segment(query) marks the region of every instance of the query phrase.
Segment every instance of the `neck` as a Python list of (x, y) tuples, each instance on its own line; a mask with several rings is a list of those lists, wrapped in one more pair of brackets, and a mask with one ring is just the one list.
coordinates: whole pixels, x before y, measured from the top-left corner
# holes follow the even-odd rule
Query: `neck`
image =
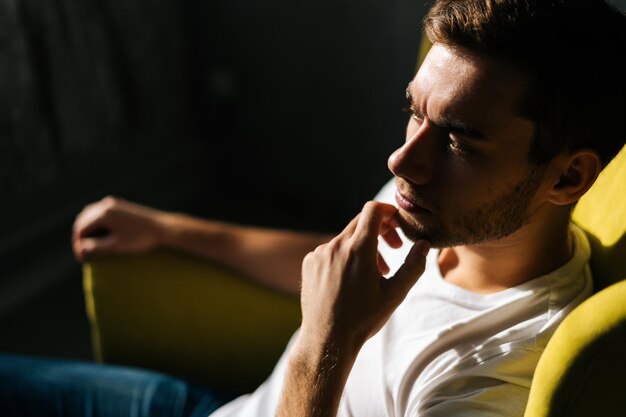
[(573, 255), (573, 247), (569, 230), (569, 215), (565, 215), (561, 212), (558, 216), (545, 216), (544, 220), (536, 218), (509, 236), (500, 240), (477, 245), (448, 248), (442, 250), (439, 257), (439, 264), (442, 275), (447, 281), (473, 292), (482, 293), (491, 293), (519, 285), (527, 281), (544, 275), (557, 269), (569, 261)]

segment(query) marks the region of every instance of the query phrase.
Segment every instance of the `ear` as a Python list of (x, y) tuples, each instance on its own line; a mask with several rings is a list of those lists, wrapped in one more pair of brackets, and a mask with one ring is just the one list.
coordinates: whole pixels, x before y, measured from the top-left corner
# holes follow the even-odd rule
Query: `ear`
[(588, 191), (595, 181), (601, 170), (602, 166), (599, 155), (594, 151), (586, 148), (582, 148), (569, 153), (564, 154), (557, 158), (557, 167), (560, 171), (557, 180), (548, 193), (548, 200), (554, 204), (559, 205), (568, 205), (574, 203)]

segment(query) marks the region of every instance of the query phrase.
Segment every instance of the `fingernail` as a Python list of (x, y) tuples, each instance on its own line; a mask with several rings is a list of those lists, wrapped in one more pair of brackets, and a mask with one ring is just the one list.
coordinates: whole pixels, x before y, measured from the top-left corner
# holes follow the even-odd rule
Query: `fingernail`
[(428, 253), (431, 247), (431, 246), (430, 242), (426, 240), (422, 240), (421, 243), (422, 245), (421, 252), (423, 256), (427, 256)]

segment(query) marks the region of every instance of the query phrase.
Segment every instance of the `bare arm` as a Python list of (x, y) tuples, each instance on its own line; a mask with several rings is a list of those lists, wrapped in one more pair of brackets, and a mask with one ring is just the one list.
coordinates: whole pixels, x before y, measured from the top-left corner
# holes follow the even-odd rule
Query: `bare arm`
[(333, 237), (328, 235), (252, 227), (214, 221), (203, 220), (180, 214), (165, 213), (162, 220), (164, 233), (161, 246), (178, 249), (220, 262), (268, 286), (296, 296), (300, 291), (300, 281), (302, 261), (306, 254)]
[(209, 220), (203, 220), (182, 214), (161, 211), (113, 197), (109, 197), (88, 206), (78, 215), (73, 228), (73, 250), (78, 260), (82, 261), (87, 257), (100, 254), (122, 254), (141, 253), (158, 248), (170, 248), (197, 255), (215, 261), (240, 272), (254, 280), (281, 291), (295, 295), (299, 294), (302, 258), (317, 246), (329, 240), (331, 236), (320, 234), (257, 228)]
[(426, 241), (419, 241), (413, 246), (404, 263), (391, 279), (381, 277), (387, 268), (377, 260), (377, 238), (380, 234), (389, 243), (396, 247), (400, 245), (399, 238), (393, 227), (389, 227), (397, 213), (397, 208), (384, 204), (371, 202), (366, 204), (362, 212), (336, 237), (305, 257), (302, 268), (302, 281), (301, 302), (303, 319), (298, 338), (290, 354), (284, 388), (277, 413), (278, 417), (332, 417), (336, 415), (344, 387), (362, 345), (381, 329), (423, 272), (429, 245)]

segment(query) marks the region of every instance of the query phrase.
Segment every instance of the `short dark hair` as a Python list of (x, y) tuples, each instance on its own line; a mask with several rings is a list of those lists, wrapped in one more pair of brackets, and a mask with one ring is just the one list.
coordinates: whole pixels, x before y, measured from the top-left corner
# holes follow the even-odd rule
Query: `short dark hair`
[(626, 57), (626, 16), (601, 0), (437, 0), (424, 19), (425, 33), (432, 42), (465, 49), (501, 58), (528, 72), (531, 78), (531, 86), (520, 106), (520, 114), (536, 122), (536, 131), (529, 155), (530, 162), (543, 165), (562, 152), (587, 147), (596, 150), (605, 166), (624, 146), (626, 135), (626, 68), (623, 62)]

